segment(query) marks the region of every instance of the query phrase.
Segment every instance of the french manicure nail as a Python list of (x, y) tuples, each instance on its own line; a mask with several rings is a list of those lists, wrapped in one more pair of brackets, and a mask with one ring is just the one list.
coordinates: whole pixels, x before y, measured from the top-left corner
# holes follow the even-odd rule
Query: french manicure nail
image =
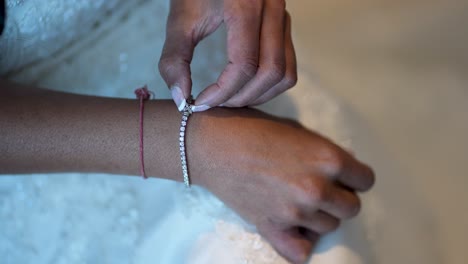
[(200, 112), (210, 109), (211, 107), (207, 105), (196, 105), (192, 106), (192, 111), (195, 112)]
[(176, 87), (175, 85), (170, 87), (172, 97), (179, 111), (182, 111), (184, 108), (186, 104), (186, 100), (181, 89), (177, 86)]

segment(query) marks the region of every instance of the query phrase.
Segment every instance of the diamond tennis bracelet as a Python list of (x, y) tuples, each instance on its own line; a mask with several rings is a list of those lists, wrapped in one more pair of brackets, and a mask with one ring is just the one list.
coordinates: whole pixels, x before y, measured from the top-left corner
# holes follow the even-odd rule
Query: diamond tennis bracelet
[(188, 121), (189, 118), (192, 113), (192, 104), (193, 100), (190, 98), (186, 103), (184, 107), (181, 111), (182, 113), (182, 117), (180, 129), (179, 145), (183, 176), (186, 187), (190, 187), (190, 180), (188, 170), (188, 166), (186, 153), (185, 148), (185, 138), (186, 128)]

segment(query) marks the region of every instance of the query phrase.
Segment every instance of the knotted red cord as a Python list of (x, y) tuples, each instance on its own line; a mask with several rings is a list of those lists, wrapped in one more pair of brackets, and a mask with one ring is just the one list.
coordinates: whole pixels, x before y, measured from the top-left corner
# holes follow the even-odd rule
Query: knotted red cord
[(135, 94), (137, 98), (140, 102), (140, 113), (139, 117), (140, 121), (140, 154), (141, 166), (140, 171), (142, 176), (146, 179), (147, 179), (146, 172), (145, 174), (144, 156), (143, 135), (143, 121), (144, 105), (144, 101), (149, 100), (151, 96), (151, 92), (148, 90), (146, 85), (143, 87), (135, 90)]

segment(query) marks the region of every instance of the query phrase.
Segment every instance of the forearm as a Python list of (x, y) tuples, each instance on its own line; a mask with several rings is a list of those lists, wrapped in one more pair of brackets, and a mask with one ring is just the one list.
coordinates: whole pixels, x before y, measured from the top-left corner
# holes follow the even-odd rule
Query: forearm
[[(0, 173), (72, 172), (98, 172), (118, 174), (138, 175), (140, 170), (139, 149), (139, 101), (135, 100), (107, 98), (69, 94), (39, 89), (29, 89), (8, 83), (2, 82), (0, 92)], [(178, 130), (180, 115), (172, 102), (164, 100), (145, 101), (144, 125), (145, 161), (147, 175), (182, 181), (178, 154)]]

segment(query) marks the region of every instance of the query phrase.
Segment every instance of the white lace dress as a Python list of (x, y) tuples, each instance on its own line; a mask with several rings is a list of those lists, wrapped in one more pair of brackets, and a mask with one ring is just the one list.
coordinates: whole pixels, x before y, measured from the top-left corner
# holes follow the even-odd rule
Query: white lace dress
[[(97, 174), (51, 174), (47, 175), (0, 176), (0, 262), (4, 264), (29, 263), (198, 263), (202, 264), (221, 263), (287, 263), (256, 233), (254, 228), (243, 221), (219, 200), (204, 189), (195, 187), (188, 191), (179, 183), (158, 179), (143, 180), (137, 177), (113, 177)], [(169, 98), (169, 92), (156, 70), (157, 60), (162, 46), (168, 5), (166, 1), (86, 0), (7, 0), (8, 18), (4, 34), (0, 39), (0, 73), (17, 81), (65, 91), (116, 97), (133, 97), (134, 88), (147, 84), (161, 98)], [(263, 107), (268, 112), (298, 119), (307, 126), (322, 132), (342, 144), (347, 144), (337, 101), (313, 83), (306, 69), (300, 67), (299, 82), (296, 88)], [(374, 263), (368, 238), (372, 233), (370, 219), (365, 210), (360, 218), (345, 224), (336, 232), (323, 239), (309, 263)], [(224, 33), (221, 29), (198, 47), (192, 68), (195, 90), (204, 87), (215, 79), (225, 63), (224, 50)]]

